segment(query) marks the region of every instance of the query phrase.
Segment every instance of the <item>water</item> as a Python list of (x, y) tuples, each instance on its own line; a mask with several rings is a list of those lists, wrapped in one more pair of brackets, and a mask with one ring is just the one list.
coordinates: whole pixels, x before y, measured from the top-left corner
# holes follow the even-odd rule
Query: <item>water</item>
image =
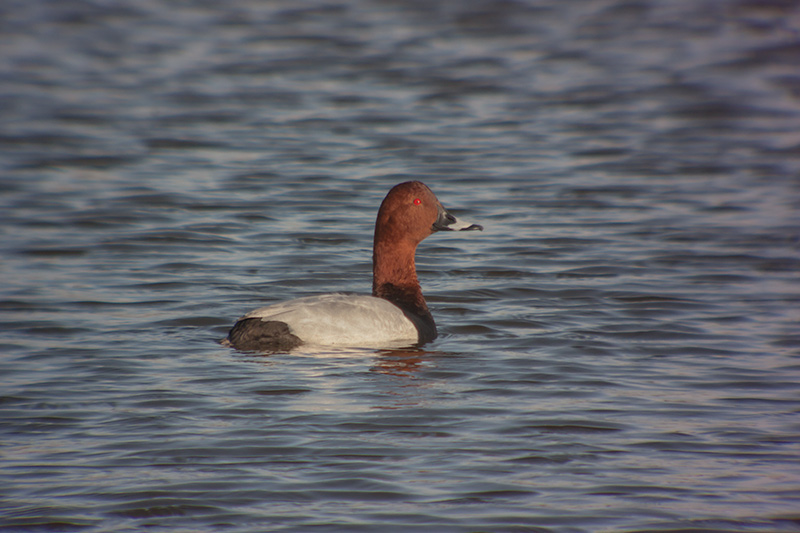
[[(800, 527), (800, 148), (800, 14), (794, 2), (715, 1), (429, 2), (328, 1), (208, 2), (6, 1), (0, 9), (0, 224), (1, 232), (0, 528), (15, 531), (437, 531), (797, 531)], [(418, 250), (419, 275), (442, 336), (419, 351), (309, 350), (266, 357), (237, 353), (217, 344), (237, 317), (258, 305), (328, 291), (369, 291), (372, 223), (381, 198), (394, 183), (409, 179), (425, 180), (452, 211), (486, 226), (483, 234), (435, 234)]]

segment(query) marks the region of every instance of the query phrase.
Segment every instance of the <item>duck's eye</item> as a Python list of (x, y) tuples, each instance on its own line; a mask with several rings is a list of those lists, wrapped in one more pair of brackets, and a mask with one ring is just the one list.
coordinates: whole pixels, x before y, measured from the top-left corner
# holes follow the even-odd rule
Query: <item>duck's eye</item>
[(420, 205), (422, 202), (423, 201), (419, 198), (415, 198), (413, 201), (413, 204), (416, 205)]

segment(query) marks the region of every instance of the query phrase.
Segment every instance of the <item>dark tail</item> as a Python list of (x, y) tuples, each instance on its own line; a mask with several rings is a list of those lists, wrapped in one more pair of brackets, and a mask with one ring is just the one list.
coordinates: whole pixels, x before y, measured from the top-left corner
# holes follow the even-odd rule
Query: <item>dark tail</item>
[(287, 324), (279, 321), (264, 321), (259, 318), (245, 318), (238, 321), (230, 331), (227, 338), (228, 344), (241, 351), (262, 352), (286, 352), (302, 344), (301, 339), (292, 334)]

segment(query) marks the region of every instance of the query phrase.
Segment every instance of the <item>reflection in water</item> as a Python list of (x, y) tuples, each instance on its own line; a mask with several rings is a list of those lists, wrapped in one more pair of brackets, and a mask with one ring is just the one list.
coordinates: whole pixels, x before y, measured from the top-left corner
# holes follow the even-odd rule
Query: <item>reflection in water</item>
[[(334, 413), (363, 412), (372, 409), (392, 409), (426, 405), (439, 386), (452, 387), (446, 383), (419, 374), (434, 367), (433, 361), (443, 353), (414, 348), (374, 350), (370, 349), (310, 346), (306, 345), (297, 348), (289, 353), (260, 354), (236, 352), (235, 360), (257, 365), (265, 383), (256, 389), (256, 394), (263, 396), (284, 396), (292, 398), (289, 404), (293, 410), (311, 413), (320, 412)], [(363, 396), (362, 391), (350, 390), (350, 380), (367, 372), (377, 377), (371, 381), (374, 388), (371, 395)], [(329, 375), (333, 369), (336, 376)]]
[(436, 355), (436, 352), (430, 352), (420, 349), (399, 349), (395, 350), (382, 350), (376, 353), (376, 361), (369, 371), (397, 376), (411, 377), (422, 369), (426, 362)]

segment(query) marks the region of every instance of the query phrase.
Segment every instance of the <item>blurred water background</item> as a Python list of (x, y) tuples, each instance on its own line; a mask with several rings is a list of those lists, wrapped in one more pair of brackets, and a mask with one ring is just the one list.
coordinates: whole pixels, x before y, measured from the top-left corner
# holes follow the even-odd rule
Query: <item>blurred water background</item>
[[(200, 1), (132, 0), (4, 0), (0, 13), (0, 531), (207, 531), (354, 532), (799, 531), (800, 515), (800, 8), (792, 0), (418, 0)], [(380, 200), (393, 184), (410, 179), (424, 180), (453, 212), (486, 226), (483, 234), (434, 234), (418, 251), (419, 275), (442, 336), (419, 351), (309, 350), (267, 357), (238, 353), (217, 344), (237, 317), (258, 305), (327, 291), (370, 291), (371, 229)]]

